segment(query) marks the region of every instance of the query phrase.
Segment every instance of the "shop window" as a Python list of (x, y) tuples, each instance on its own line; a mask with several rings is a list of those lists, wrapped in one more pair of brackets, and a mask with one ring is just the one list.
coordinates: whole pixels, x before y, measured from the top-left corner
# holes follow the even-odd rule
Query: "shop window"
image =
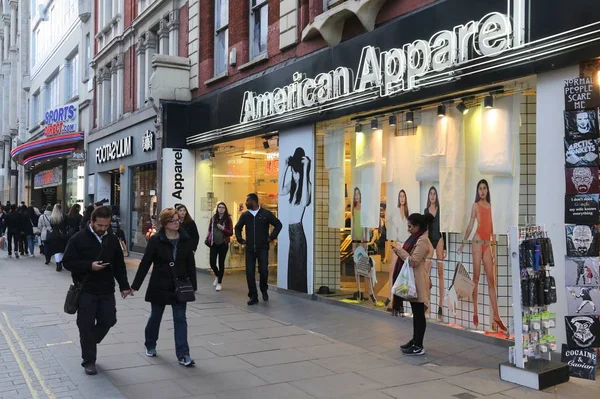
[[(250, 193), (257, 193), (261, 207), (269, 210), (278, 216), (278, 203), (279, 149), (277, 136), (255, 137), (220, 144), (207, 151), (199, 151), (197, 170), (197, 186), (203, 189), (196, 193), (195, 220), (201, 233), (207, 231), (209, 218), (214, 214), (217, 202), (224, 201), (232, 217), (234, 225), (245, 210), (245, 198)], [(231, 240), (226, 261), (226, 270), (242, 273), (245, 269), (245, 247), (233, 236)], [(269, 283), (277, 283), (277, 244), (270, 246), (269, 257)], [(199, 245), (197, 255), (197, 267), (209, 268), (209, 252), (207, 247)]]
[(215, 0), (215, 34), (214, 53), (215, 62), (214, 75), (217, 76), (223, 74), (227, 71), (228, 49), (228, 34), (229, 0)]
[(131, 167), (132, 176), (131, 179), (131, 225), (132, 223), (130, 245), (132, 250), (136, 252), (144, 252), (148, 241), (151, 236), (157, 229), (157, 195), (156, 191), (157, 181), (157, 167), (155, 163)]
[[(536, 102), (535, 89), (524, 92), (505, 93), (497, 98), (493, 110), (482, 107), (483, 97), (472, 99), (468, 106), (471, 112), (458, 113), (455, 105), (448, 105), (445, 116), (438, 116), (437, 103), (410, 114), (409, 119), (404, 111), (395, 115), (393, 126), (388, 123), (388, 113), (375, 120), (356, 120), (349, 117), (316, 125), (315, 254), (314, 287), (333, 299), (383, 310), (391, 306), (391, 276), (396, 260), (392, 247), (406, 242), (409, 235), (406, 231), (406, 214), (434, 212), (439, 218), (440, 234), (429, 235), (435, 246), (426, 263), (431, 281), (429, 318), (473, 330), (500, 333), (496, 318), (507, 324), (512, 315), (511, 278), (507, 231), (510, 226), (535, 224), (536, 136)], [(473, 300), (459, 300), (455, 311), (450, 311), (445, 296), (459, 264), (463, 265), (472, 280), (477, 278), (478, 296)], [(375, 279), (369, 280), (361, 276), (357, 285), (354, 253), (362, 246), (372, 259)], [(465, 238), (473, 208), (490, 210), (495, 235), (486, 236), (484, 218), (475, 217), (469, 237)], [(343, 145), (344, 160), (335, 165), (331, 164), (333, 142)], [(484, 178), (491, 197), (489, 203), (479, 198), (479, 187)], [(492, 145), (505, 147), (506, 151), (492, 160), (486, 150)], [(476, 259), (478, 251), (493, 251), (493, 258)], [(382, 132), (380, 148), (375, 150), (373, 138), (376, 132)], [(496, 171), (485, 168), (496, 167), (497, 161), (508, 169)], [(490, 278), (494, 281), (495, 293), (488, 283)], [(410, 314), (410, 307), (405, 304), (403, 311)], [(439, 136), (441, 125), (447, 135)], [(439, 137), (444, 137), (444, 144), (440, 145)]]
[(250, 39), (251, 47), (250, 58), (253, 59), (267, 52), (268, 13), (268, 0), (250, 0)]

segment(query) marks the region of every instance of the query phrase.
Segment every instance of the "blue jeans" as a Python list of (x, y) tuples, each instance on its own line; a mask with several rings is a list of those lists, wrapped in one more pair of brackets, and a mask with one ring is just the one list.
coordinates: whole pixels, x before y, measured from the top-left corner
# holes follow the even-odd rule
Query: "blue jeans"
[[(176, 356), (179, 359), (185, 355), (189, 355), (190, 351), (187, 338), (186, 303), (176, 303), (172, 305), (174, 328), (174, 336), (176, 347)], [(160, 325), (165, 308), (166, 305), (151, 303), (151, 314), (145, 329), (145, 345), (147, 349), (155, 349), (159, 334)]]
[(33, 255), (34, 253), (34, 249), (36, 236), (34, 235), (28, 235), (30, 236), (26, 236), (26, 239), (28, 244), (29, 254)]

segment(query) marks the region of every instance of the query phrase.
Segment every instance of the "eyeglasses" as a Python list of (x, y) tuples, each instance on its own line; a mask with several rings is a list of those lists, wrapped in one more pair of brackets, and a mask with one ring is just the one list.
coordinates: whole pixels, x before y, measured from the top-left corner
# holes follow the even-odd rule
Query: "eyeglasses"
[(167, 223), (176, 223), (178, 224), (182, 222), (178, 219), (179, 220), (172, 220)]

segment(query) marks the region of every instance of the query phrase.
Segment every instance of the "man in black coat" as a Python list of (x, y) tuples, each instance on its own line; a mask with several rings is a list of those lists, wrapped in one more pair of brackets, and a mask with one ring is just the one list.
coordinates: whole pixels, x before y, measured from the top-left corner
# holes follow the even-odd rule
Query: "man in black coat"
[[(277, 239), (278, 235), (282, 228), (281, 222), (275, 217), (273, 213), (259, 206), (257, 194), (251, 193), (246, 197), (246, 206), (248, 210), (241, 215), (235, 227), (235, 234), (238, 242), (246, 245), (246, 271), (247, 283), (249, 291), (248, 295), (250, 299), (247, 303), (249, 305), (254, 305), (258, 303), (258, 295), (256, 287), (255, 272), (257, 259), (260, 277), (260, 288), (262, 295), (264, 301), (268, 301), (268, 258), (269, 244)], [(246, 229), (246, 239), (242, 239), (242, 231), (245, 225)], [(273, 231), (269, 235), (269, 226), (274, 226)]]
[(16, 204), (10, 206), (9, 211), (5, 217), (5, 223), (8, 245), (8, 258), (12, 258), (12, 253), (13, 245), (14, 243), (15, 255), (18, 260), (19, 256), (19, 245), (21, 233), (20, 229), (21, 227), (21, 215), (17, 212), (17, 208)]
[(83, 287), (79, 302), (77, 324), (79, 329), (82, 352), (83, 366), (86, 374), (91, 375), (98, 373), (95, 364), (96, 360), (97, 346), (116, 323), (115, 278), (119, 284), (122, 298), (126, 298), (130, 292), (130, 288), (127, 277), (127, 272), (122, 250), (117, 237), (108, 232), (111, 219), (111, 210), (107, 207), (99, 207), (92, 213), (90, 223), (87, 227), (72, 236), (67, 245), (63, 259), (64, 268), (72, 272), (73, 282), (83, 282)]

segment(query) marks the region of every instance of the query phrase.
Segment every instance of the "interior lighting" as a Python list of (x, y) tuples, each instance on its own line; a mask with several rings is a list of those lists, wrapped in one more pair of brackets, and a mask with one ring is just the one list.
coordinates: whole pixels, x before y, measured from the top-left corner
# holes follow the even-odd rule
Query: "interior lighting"
[(378, 120), (375, 118), (374, 117), (371, 121), (371, 129), (373, 130), (377, 130), (379, 128), (378, 124)]
[(414, 112), (412, 111), (408, 111), (406, 114), (406, 123), (409, 124), (413, 124), (414, 122)]
[(360, 123), (356, 123), (355, 126), (355, 133), (362, 133), (362, 125)]
[(457, 110), (464, 115), (466, 115), (469, 111), (469, 109), (464, 102), (465, 101), (461, 101), (457, 106)]
[(443, 104), (442, 104), (437, 107), (437, 113), (438, 117), (442, 118), (443, 117), (446, 115), (446, 106)]
[(484, 97), (484, 106), (486, 109), (490, 109), (494, 107), (494, 99), (492, 95), (487, 95), (489, 96)]
[(264, 143), (263, 141), (263, 145), (264, 149), (269, 149), (270, 146), (269, 143), (268, 139), (265, 139)]
[(396, 126), (397, 122), (397, 118), (395, 114), (393, 114), (389, 116), (389, 126)]

